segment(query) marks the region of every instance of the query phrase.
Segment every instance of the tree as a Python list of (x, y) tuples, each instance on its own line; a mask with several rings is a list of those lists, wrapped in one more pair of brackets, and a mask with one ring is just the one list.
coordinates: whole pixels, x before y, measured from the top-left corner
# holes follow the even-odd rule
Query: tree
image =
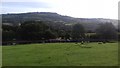
[(17, 26), (7, 25), (2, 24), (2, 40), (5, 41), (13, 41), (11, 40), (16, 39), (17, 35), (16, 36), (16, 31), (18, 27)]
[(65, 32), (66, 34), (65, 30), (59, 30), (58, 33), (59, 37), (62, 37), (60, 38), (65, 39)]
[(118, 32), (120, 32), (120, 19), (118, 22)]
[(80, 24), (75, 24), (72, 29), (72, 39), (76, 40), (83, 39), (85, 36), (85, 31), (84, 27)]
[(100, 25), (96, 30), (97, 37), (98, 35), (100, 39), (109, 40), (116, 39), (117, 37), (117, 33), (116, 29), (112, 23), (103, 23), (105, 24), (100, 24)]
[(19, 38), (21, 38), (21, 40), (42, 40), (44, 37), (45, 32), (49, 27), (41, 21), (27, 21), (21, 24), (18, 34), (19, 32), (20, 36)]
[(49, 29), (44, 32), (45, 34), (44, 33), (44, 38), (48, 40), (48, 39), (52, 39), (56, 38), (56, 36), (54, 32), (53, 32)]
[(65, 34), (65, 40), (70, 39), (70, 33), (67, 31)]

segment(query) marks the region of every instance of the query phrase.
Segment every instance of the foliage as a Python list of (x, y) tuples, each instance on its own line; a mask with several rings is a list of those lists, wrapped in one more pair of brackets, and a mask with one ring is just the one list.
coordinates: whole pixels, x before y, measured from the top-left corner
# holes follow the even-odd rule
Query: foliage
[(84, 27), (80, 24), (76, 24), (73, 26), (72, 33), (72, 39), (77, 40), (78, 40), (85, 37), (85, 31)]
[(113, 23), (107, 23), (103, 24), (99, 24), (101, 25), (96, 29), (96, 34), (102, 39), (116, 39), (117, 37), (117, 32), (115, 28), (112, 24)]
[[(46, 24), (44, 24), (42, 21), (37, 22), (37, 21), (28, 21), (22, 24), (21, 25), (19, 30), (20, 30), (20, 34), (21, 36), (20, 37), (21, 39), (23, 39), (23, 40), (43, 40), (43, 39), (46, 39), (50, 37), (50, 34), (52, 38), (54, 37), (52, 37), (53, 35), (52, 32), (50, 30), (48, 32), (49, 26), (46, 25)], [(45, 35), (47, 36), (45, 37)], [(48, 34), (49, 34), (49, 35)], [(49, 36), (49, 37), (48, 36)]]
[[(60, 38), (64, 40), (78, 40), (89, 39), (87, 40), (94, 39), (114, 39), (117, 37), (114, 37), (118, 35), (116, 34), (117, 32), (114, 26), (111, 24), (110, 23), (102, 24), (97, 28), (96, 33), (86, 33), (90, 31), (86, 31), (85, 27), (81, 24), (67, 25), (62, 24), (62, 25), (58, 23), (58, 22), (51, 25), (48, 23), (51, 23), (51, 21), (45, 23), (45, 21), (25, 21), (24, 23), (20, 23), (22, 24), (18, 26), (8, 25), (4, 25), (4, 23), (2, 27), (3, 37), (3, 41), (12, 41), (14, 39), (18, 41), (40, 41), (52, 39)], [(47, 23), (49, 24), (46, 24)]]

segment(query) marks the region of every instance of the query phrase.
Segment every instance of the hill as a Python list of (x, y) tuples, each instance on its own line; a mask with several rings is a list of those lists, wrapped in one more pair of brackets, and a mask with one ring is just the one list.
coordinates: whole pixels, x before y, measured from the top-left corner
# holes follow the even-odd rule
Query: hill
[(51, 22), (49, 24), (57, 23), (58, 25), (58, 23), (61, 24), (68, 25), (72, 25), (76, 23), (84, 24), (83, 25), (87, 28), (85, 29), (89, 29), (94, 30), (100, 23), (104, 23), (108, 22), (109, 23), (113, 23), (117, 29), (117, 23), (118, 21), (113, 19), (109, 19), (97, 18), (76, 18), (68, 16), (61, 15), (57, 13), (47, 12), (28, 12), (30, 13), (26, 13), (12, 14), (2, 14), (2, 23), (4, 24), (11, 25), (15, 24), (13, 25), (18, 25), (19, 23), (23, 23), (25, 21), (35, 20), (38, 21), (44, 21)]

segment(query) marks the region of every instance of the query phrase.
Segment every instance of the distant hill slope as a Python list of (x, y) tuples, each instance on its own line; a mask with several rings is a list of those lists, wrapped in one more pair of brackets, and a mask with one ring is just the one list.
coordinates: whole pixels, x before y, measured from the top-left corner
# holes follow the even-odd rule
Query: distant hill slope
[(109, 22), (113, 23), (117, 28), (117, 23), (118, 21), (113, 19), (109, 19), (95, 18), (77, 18), (66, 16), (61, 15), (56, 13), (48, 12), (29, 12), (31, 13), (26, 13), (12, 14), (2, 14), (2, 23), (7, 24), (16, 24), (23, 23), (25, 21), (34, 20), (38, 21), (36, 20), (41, 21), (45, 21), (60, 22), (58, 23), (62, 22), (67, 25), (76, 24), (74, 23), (79, 23), (83, 24), (86, 28), (91, 29), (95, 29), (98, 25), (100, 23), (104, 23)]

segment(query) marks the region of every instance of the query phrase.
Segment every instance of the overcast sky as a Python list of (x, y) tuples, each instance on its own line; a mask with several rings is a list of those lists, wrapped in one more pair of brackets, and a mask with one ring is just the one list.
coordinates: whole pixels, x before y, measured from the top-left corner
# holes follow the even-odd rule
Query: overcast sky
[(32, 12), (55, 12), (62, 15), (65, 15), (73, 17), (84, 18), (103, 18), (118, 19), (118, 3), (120, 0), (2, 0), (2, 13), (17, 13)]

